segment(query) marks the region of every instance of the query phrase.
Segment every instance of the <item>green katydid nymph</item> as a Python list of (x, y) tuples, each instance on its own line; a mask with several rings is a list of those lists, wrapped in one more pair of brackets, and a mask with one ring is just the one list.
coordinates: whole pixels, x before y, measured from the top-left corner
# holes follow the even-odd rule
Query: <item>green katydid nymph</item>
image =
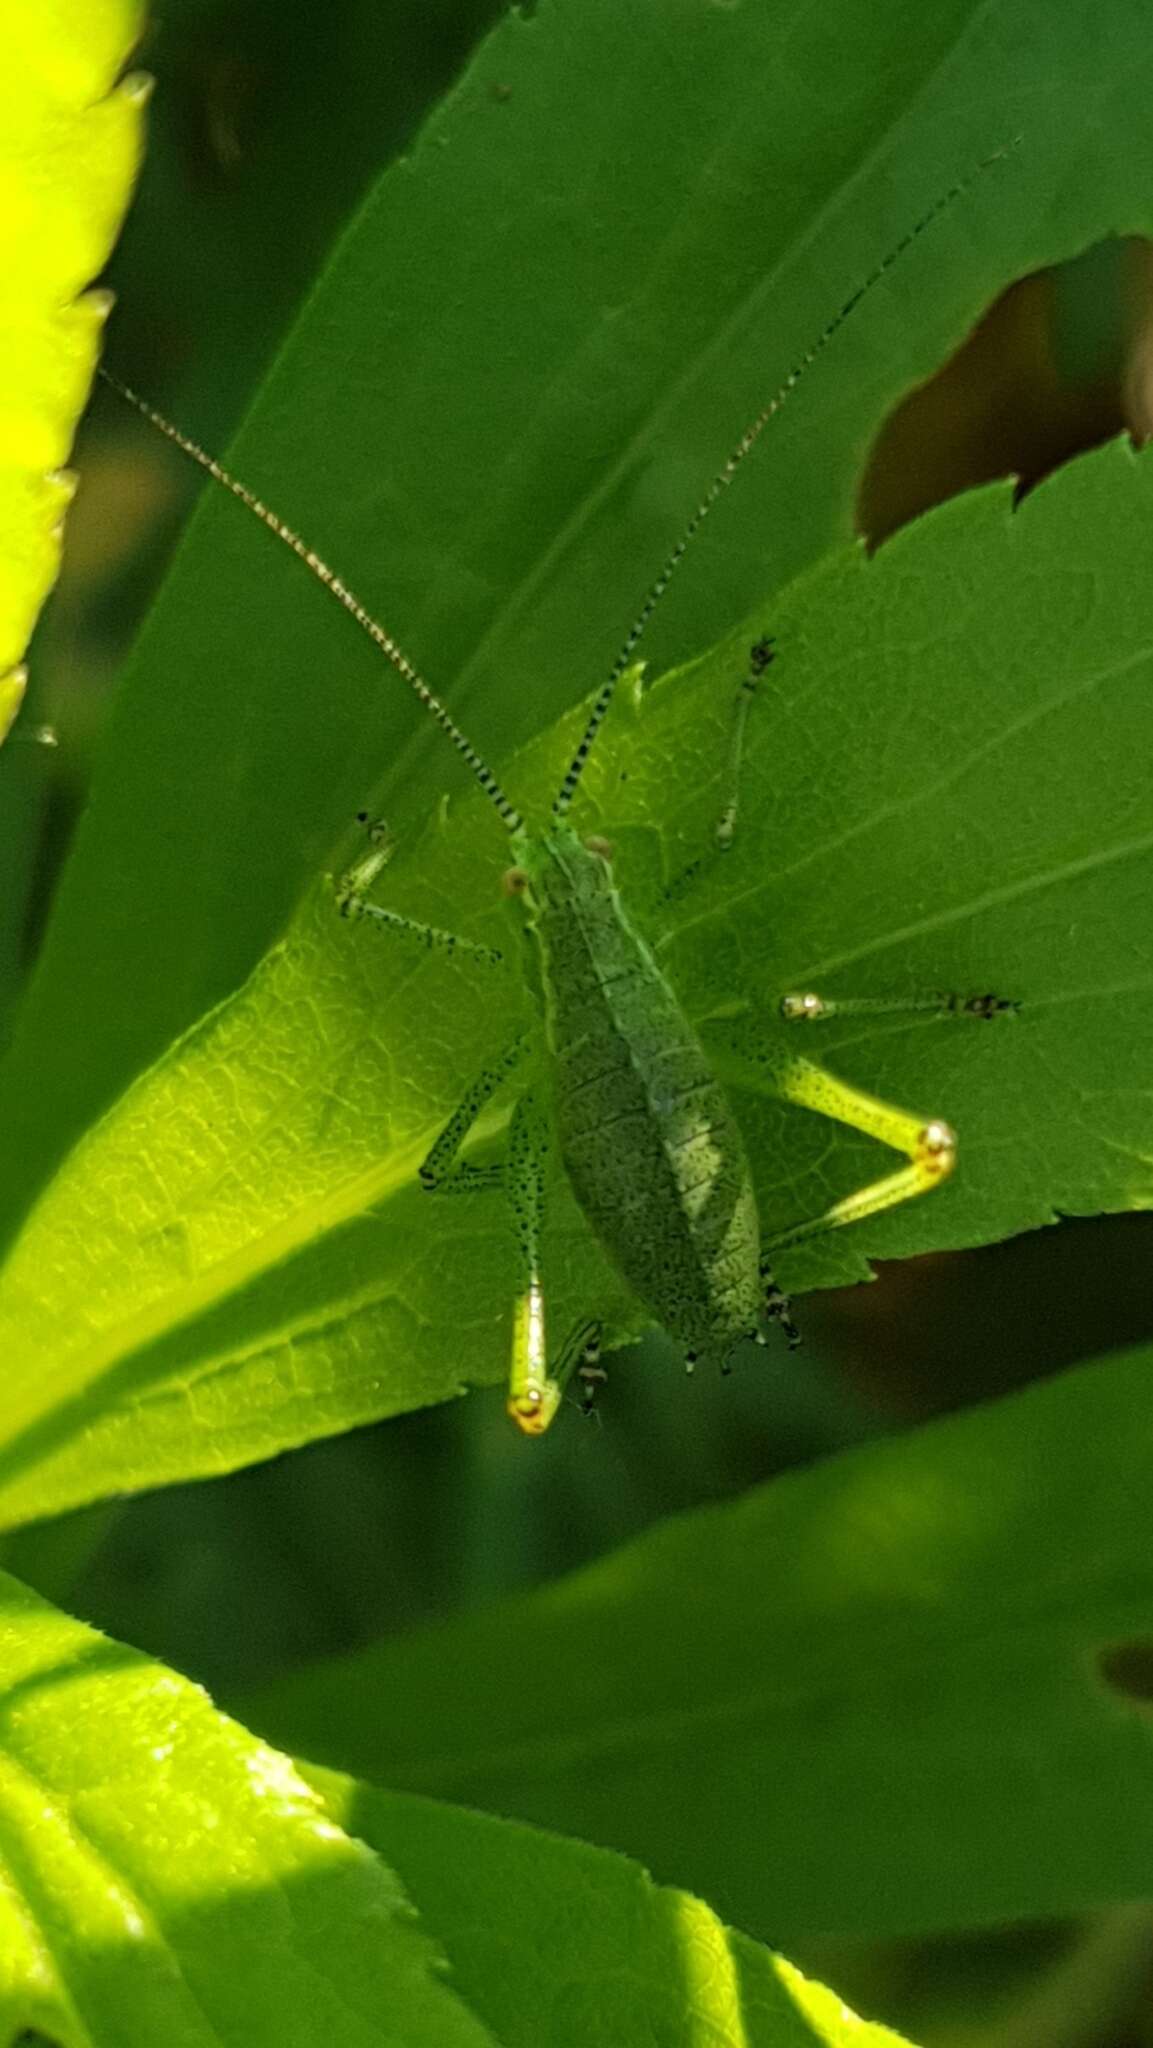
[[(546, 817), (526, 823), (479, 752), (401, 649), (330, 567), (248, 489), (127, 387), (115, 387), (295, 552), (398, 671), (461, 755), (508, 831), (511, 859), (504, 880), (527, 936), (527, 972), (538, 1001), (540, 1032), (515, 1041), (473, 1081), (418, 1170), (427, 1192), (498, 1193), (509, 1204), (518, 1257), (508, 1409), (522, 1431), (538, 1436), (550, 1426), (571, 1382), (582, 1384), (587, 1404), (598, 1381), (599, 1324), (584, 1321), (554, 1357), (547, 1342), (542, 1236), (551, 1160), (557, 1156), (583, 1214), (636, 1300), (685, 1350), (686, 1360), (726, 1369), (733, 1348), (775, 1317), (795, 1342), (788, 1302), (771, 1280), (770, 1260), (779, 1247), (859, 1220), (938, 1186), (954, 1169), (957, 1141), (946, 1122), (884, 1104), (800, 1055), (778, 1062), (768, 1081), (777, 1095), (868, 1134), (904, 1156), (903, 1165), (767, 1241), (762, 1238), (752, 1175), (741, 1128), (667, 974), (614, 885), (610, 845), (583, 835), (569, 819), (586, 762), (652, 614), (707, 514), (808, 370), (855, 308), (915, 238), (972, 183), (975, 172), (941, 198), (854, 292), (742, 435), (652, 583), (609, 675), (592, 703), (582, 735)], [(339, 910), (438, 948), (475, 947), (369, 901), (369, 891), (388, 861), (391, 843), (383, 826), (371, 825), (369, 848), (336, 886)], [(985, 1017), (1012, 1006), (993, 996), (934, 995), (912, 1002), (879, 995), (832, 1003), (811, 990), (781, 995), (781, 1016), (809, 1026), (834, 1013), (937, 1009)], [(737, 833), (742, 746), (761, 674), (773, 657), (772, 641), (761, 639), (735, 692), (727, 799), (715, 830), (721, 854)], [(460, 1155), (495, 1092), (518, 1068), (530, 1076), (512, 1111), (506, 1155), (495, 1165), (476, 1166)]]

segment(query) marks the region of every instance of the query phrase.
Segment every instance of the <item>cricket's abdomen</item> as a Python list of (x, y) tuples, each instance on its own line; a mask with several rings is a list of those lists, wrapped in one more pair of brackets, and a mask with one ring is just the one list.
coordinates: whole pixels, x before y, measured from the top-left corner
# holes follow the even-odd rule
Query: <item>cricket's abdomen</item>
[(697, 1355), (721, 1362), (733, 1343), (756, 1330), (761, 1306), (759, 1227), (751, 1173), (738, 1125), (675, 995), (620, 905), (603, 859), (568, 834), (540, 849), (532, 877), (534, 925), (542, 947), (547, 1028), (554, 1069), (555, 1112), (563, 1161), (582, 1209), (629, 1285), (662, 1325)]

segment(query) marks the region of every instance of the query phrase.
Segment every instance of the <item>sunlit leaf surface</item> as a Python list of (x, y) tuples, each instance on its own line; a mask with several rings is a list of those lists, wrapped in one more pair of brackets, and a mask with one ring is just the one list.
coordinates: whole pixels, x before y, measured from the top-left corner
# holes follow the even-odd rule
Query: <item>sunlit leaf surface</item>
[(19, 661), (58, 567), (62, 520), (74, 485), (62, 472), (89, 387), (107, 304), (104, 297), (83, 290), (102, 268), (126, 206), (140, 150), (146, 82), (137, 77), (116, 82), (141, 29), (142, 9), (137, 0), (106, 0), (79, 8), (56, 4), (31, 7), (9, 0), (0, 10), (4, 118), (0, 128), (0, 393), (0, 729), (3, 733), (12, 670)]
[[(778, 654), (750, 716), (741, 828), (730, 854), (712, 853), (734, 686), (761, 614), (714, 658), (619, 706), (605, 731), (579, 815), (614, 837), (623, 897), (656, 944), (730, 1087), (749, 1140), (767, 1230), (813, 1213), (884, 1167), (877, 1147), (755, 1093), (760, 1060), (795, 1042), (862, 1085), (956, 1126), (962, 1164), (943, 1191), (781, 1263), (786, 1283), (859, 1276), (866, 1257), (988, 1241), (1068, 1213), (1143, 1206), (1153, 1193), (1153, 1134), (1146, 1074), (1153, 977), (1146, 906), (1153, 886), (1153, 583), (1153, 467), (1117, 444), (1063, 471), (1015, 511), (1000, 488), (960, 499), (899, 536), (871, 562), (856, 552), (832, 559), (773, 602)], [(506, 949), (501, 968), (341, 922), (322, 889), (244, 989), (177, 1046), (88, 1136), (35, 1211), (0, 1280), (0, 1338), (8, 1365), (0, 1514), (8, 1522), (123, 1488), (219, 1469), (503, 1375), (507, 1352), (513, 1239), (499, 1198), (436, 1201), (420, 1192), (415, 1169), (469, 1077), (531, 1017), (518, 977), (520, 943), (499, 893), (505, 835), (494, 811), (467, 793), (387, 870), (381, 893), (402, 910)], [(546, 1255), (555, 1334), (595, 1312), (619, 1332), (637, 1321), (557, 1176)], [(828, 995), (997, 991), (1021, 1008), (992, 1022), (929, 1015), (787, 1028), (774, 1014), (782, 992), (815, 986)], [(547, 736), (509, 766), (513, 795), (541, 812), (573, 745), (572, 727)], [(498, 1102), (488, 1124), (492, 1144), (508, 1111)]]
[(438, 1952), (420, 1930), (399, 1882), (380, 1859), (342, 1833), (289, 1762), (216, 1712), (199, 1687), (57, 1612), (11, 1579), (0, 1577), (0, 2033), (21, 2042), (25, 2027), (56, 2048), (347, 2048), (493, 2048), (493, 2038), (446, 1987)]

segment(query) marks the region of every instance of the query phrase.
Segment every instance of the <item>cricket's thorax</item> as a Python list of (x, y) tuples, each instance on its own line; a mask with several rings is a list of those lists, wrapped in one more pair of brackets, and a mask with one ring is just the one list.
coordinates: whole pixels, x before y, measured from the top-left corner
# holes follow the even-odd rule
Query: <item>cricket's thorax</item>
[(760, 1310), (759, 1228), (751, 1174), (739, 1128), (676, 997), (648, 948), (631, 926), (614, 889), (607, 860), (564, 825), (518, 845), (530, 925), (543, 952), (546, 1030), (554, 1065), (555, 1110), (562, 1158), (581, 1207), (633, 1290), (667, 1329), (695, 1352), (719, 1360), (738, 1338), (755, 1330)]

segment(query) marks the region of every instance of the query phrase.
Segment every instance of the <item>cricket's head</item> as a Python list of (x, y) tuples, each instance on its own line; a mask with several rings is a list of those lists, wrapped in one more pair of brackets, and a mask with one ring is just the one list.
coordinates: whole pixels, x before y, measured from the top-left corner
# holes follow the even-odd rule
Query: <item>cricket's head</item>
[(511, 845), (515, 864), (504, 873), (504, 892), (522, 904), (531, 917), (612, 894), (611, 846), (604, 838), (594, 835), (582, 836), (566, 821), (554, 819), (546, 831), (532, 833), (523, 828), (512, 834)]

